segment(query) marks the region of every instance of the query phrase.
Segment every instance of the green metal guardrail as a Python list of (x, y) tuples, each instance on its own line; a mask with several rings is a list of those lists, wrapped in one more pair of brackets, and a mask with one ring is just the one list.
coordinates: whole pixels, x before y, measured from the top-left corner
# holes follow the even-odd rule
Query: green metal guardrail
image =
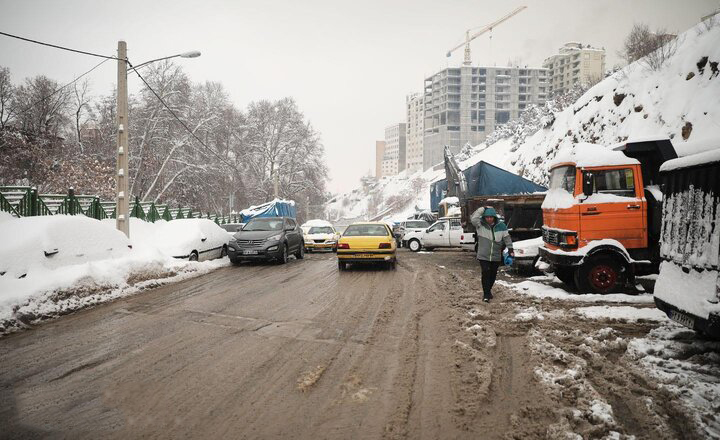
[[(0, 210), (17, 217), (64, 214), (75, 215), (83, 215), (99, 220), (116, 217), (116, 203), (112, 201), (102, 201), (98, 196), (88, 195), (76, 195), (73, 188), (69, 189), (68, 194), (38, 194), (37, 188), (26, 186), (0, 186)], [(195, 212), (190, 208), (185, 207), (171, 208), (165, 204), (156, 204), (152, 202), (142, 202), (136, 197), (130, 207), (130, 217), (134, 217), (151, 222), (162, 220), (169, 221), (177, 219), (196, 218), (207, 218), (218, 224), (235, 223), (239, 222), (240, 214), (233, 214), (225, 216), (219, 216), (208, 212), (204, 216), (200, 211)]]

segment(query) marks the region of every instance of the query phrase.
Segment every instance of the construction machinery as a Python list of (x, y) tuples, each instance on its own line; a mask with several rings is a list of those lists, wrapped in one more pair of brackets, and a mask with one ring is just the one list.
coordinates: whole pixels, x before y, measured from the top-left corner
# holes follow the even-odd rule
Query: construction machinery
[(527, 8), (527, 6), (520, 6), (500, 19), (490, 24), (483, 27), (471, 35), (471, 32), (479, 28), (468, 29), (465, 34), (465, 41), (461, 43), (447, 52), (447, 57), (450, 57), (454, 51), (464, 46), (465, 48), (463, 65), (471, 65), (471, 55), (470, 42), (482, 35), (493, 30), (495, 27), (511, 18)]

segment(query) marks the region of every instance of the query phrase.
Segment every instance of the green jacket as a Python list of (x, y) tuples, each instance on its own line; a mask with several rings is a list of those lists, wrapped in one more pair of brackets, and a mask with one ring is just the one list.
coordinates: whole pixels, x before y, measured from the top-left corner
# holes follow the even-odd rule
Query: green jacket
[[(480, 208), (473, 213), (471, 217), (471, 221), (476, 229), (477, 251), (476, 257), (478, 260), (493, 261), (503, 261), (502, 252), (504, 248), (513, 249), (512, 241), (509, 235), (508, 229), (504, 222), (500, 221), (494, 208)], [(487, 216), (491, 216), (495, 218), (495, 223), (492, 227), (483, 218)]]

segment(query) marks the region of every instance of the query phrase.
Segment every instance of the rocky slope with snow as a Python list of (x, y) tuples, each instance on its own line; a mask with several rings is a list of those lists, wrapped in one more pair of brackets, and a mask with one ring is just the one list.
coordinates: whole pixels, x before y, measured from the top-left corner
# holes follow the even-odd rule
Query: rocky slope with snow
[[(720, 58), (720, 22), (701, 23), (678, 36), (674, 44), (676, 48), (659, 69), (651, 69), (641, 59), (608, 77), (585, 92), (574, 104), (555, 114), (542, 124), (530, 124), (542, 127), (529, 136), (516, 136), (524, 127), (507, 130), (508, 136), (489, 145), (485, 144), (463, 149), (461, 166), (468, 166), (483, 160), (541, 184), (548, 184), (548, 168), (559, 151), (581, 141), (607, 146), (628, 140), (646, 138), (670, 138), (679, 152), (695, 150), (697, 145), (720, 146), (720, 80), (718, 69)], [(444, 177), (444, 170), (440, 169), (414, 173), (403, 172), (395, 176), (383, 178), (374, 184), (366, 180), (361, 187), (333, 199), (327, 206), (328, 217), (335, 222), (358, 218), (402, 218), (415, 211), (429, 209), (429, 187), (431, 182)]]

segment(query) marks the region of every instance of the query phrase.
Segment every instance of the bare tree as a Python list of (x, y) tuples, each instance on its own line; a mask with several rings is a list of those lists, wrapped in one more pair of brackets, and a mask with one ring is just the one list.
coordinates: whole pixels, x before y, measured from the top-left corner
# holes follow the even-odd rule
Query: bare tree
[[(81, 153), (84, 153), (81, 131), (86, 120), (83, 117), (83, 115), (89, 113), (92, 109), (90, 105), (89, 88), (89, 81), (86, 79), (79, 83), (74, 84), (72, 101), (74, 112), (74, 125), (76, 136), (77, 144), (80, 149)], [(83, 111), (86, 107), (88, 110)]]
[(11, 105), (14, 95), (14, 87), (11, 82), (9, 69), (0, 67), (0, 131), (4, 130), (12, 116), (12, 109)]
[(41, 75), (26, 79), (24, 83), (16, 88), (12, 105), (18, 127), (22, 131), (32, 135), (46, 138), (50, 137), (59, 138), (66, 127), (69, 119), (67, 114), (70, 92), (66, 89), (60, 89), (60, 85), (55, 81)]
[(629, 64), (638, 61), (651, 70), (658, 70), (665, 62), (670, 57), (675, 53), (677, 47), (676, 36), (668, 33), (666, 29), (662, 28), (652, 32), (647, 25), (642, 23), (636, 23), (633, 27), (628, 35), (625, 39), (622, 50), (618, 54)]

